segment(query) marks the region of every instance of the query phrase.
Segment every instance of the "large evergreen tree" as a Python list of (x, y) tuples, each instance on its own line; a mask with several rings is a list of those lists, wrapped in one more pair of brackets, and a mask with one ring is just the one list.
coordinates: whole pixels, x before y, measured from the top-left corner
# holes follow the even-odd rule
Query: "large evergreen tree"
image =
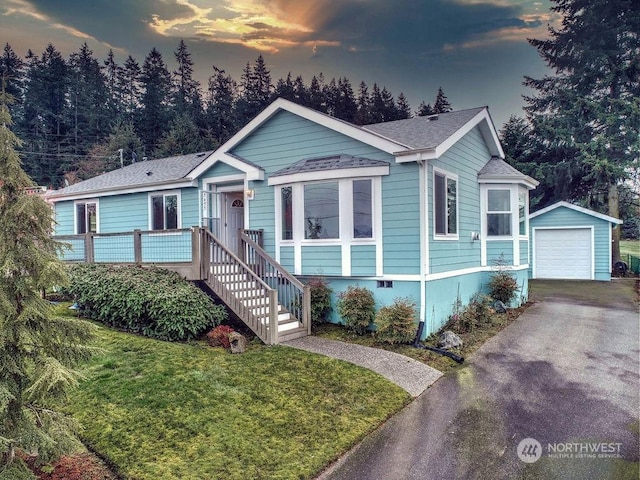
[(140, 135), (146, 155), (151, 155), (157, 146), (160, 139), (168, 129), (168, 125), (171, 119), (171, 77), (161, 53), (154, 47), (145, 59), (140, 78), (143, 92), (141, 98), (141, 108), (137, 123)]
[(177, 69), (173, 71), (173, 80), (174, 84), (173, 93), (173, 102), (175, 115), (187, 115), (191, 116), (193, 121), (199, 121), (202, 111), (202, 102), (199, 83), (193, 77), (194, 64), (185, 42), (181, 40), (177, 50), (174, 53), (177, 65)]
[(237, 85), (233, 78), (223, 70), (213, 66), (214, 74), (209, 78), (208, 97), (205, 116), (207, 126), (213, 138), (219, 145), (230, 138), (235, 132), (238, 124), (235, 107), (235, 100), (237, 97)]
[[(635, 0), (553, 0), (555, 6), (551, 9), (563, 17), (561, 29), (549, 27), (549, 39), (534, 39), (530, 41), (554, 73), (541, 79), (525, 78), (525, 85), (535, 90), (538, 94), (526, 98), (528, 104), (525, 108), (536, 134), (546, 142), (552, 155), (539, 160), (559, 166), (563, 166), (580, 187), (568, 199), (578, 200), (589, 207), (601, 210), (614, 217), (619, 217), (619, 188), (632, 171), (638, 169), (640, 113), (640, 3)], [(619, 260), (619, 228), (615, 228), (613, 241), (613, 261)], [(567, 152), (566, 158), (559, 158), (556, 154), (559, 148)], [(566, 178), (556, 175), (556, 182), (566, 182)], [(585, 196), (585, 186), (590, 193)]]
[(76, 362), (89, 356), (90, 350), (83, 345), (91, 338), (92, 326), (76, 318), (56, 318), (51, 315), (51, 304), (41, 297), (41, 290), (65, 283), (65, 272), (57, 257), (60, 247), (49, 235), (53, 218), (51, 207), (40, 196), (27, 194), (26, 189), (34, 184), (22, 169), (20, 159), (16, 150), (20, 142), (10, 129), (11, 117), (7, 105), (11, 98), (3, 90), (0, 94), (0, 435), (0, 470), (4, 478), (25, 478), (26, 470), (15, 454), (19, 451), (29, 454), (37, 454), (42, 462), (47, 462), (68, 449), (74, 442), (72, 421), (55, 410), (53, 400), (59, 400), (78, 379), (73, 367)]
[(447, 113), (452, 111), (453, 109), (451, 105), (443, 91), (442, 87), (439, 87), (434, 104), (433, 109), (435, 114), (442, 113)]
[(14, 98), (14, 104), (10, 106), (10, 111), (13, 119), (17, 118), (22, 115), (22, 110), (25, 81), (25, 62), (19, 57), (8, 43), (6, 43), (0, 61), (0, 78), (4, 78), (6, 82), (6, 92)]

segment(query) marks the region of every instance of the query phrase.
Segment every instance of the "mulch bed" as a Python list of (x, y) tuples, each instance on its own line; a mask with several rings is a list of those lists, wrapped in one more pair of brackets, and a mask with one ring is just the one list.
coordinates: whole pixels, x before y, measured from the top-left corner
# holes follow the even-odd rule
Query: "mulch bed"
[(24, 459), (27, 464), (39, 480), (117, 480), (118, 477), (108, 468), (106, 464), (93, 454), (89, 452), (85, 452), (61, 457), (57, 462), (45, 467), (40, 467), (35, 466), (35, 457), (28, 457)]

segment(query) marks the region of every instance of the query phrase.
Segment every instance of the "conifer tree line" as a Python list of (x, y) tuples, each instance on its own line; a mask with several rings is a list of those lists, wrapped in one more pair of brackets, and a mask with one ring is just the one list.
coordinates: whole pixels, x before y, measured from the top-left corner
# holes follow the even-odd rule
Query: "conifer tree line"
[[(7, 91), (16, 101), (11, 107), (16, 133), (24, 142), (21, 153), (25, 170), (38, 185), (60, 187), (136, 161), (214, 149), (228, 139), (276, 98), (281, 97), (349, 122), (361, 125), (410, 118), (414, 113), (403, 92), (396, 97), (386, 88), (375, 83), (370, 87), (361, 81), (356, 90), (347, 77), (326, 79), (321, 72), (306, 83), (301, 76), (288, 75), (275, 82), (261, 54), (253, 63), (247, 62), (239, 79), (235, 79), (223, 69), (213, 66), (207, 85), (203, 87), (194, 77), (194, 62), (185, 42), (181, 41), (173, 54), (175, 69), (171, 70), (160, 52), (154, 47), (141, 63), (130, 55), (120, 65), (111, 50), (104, 61), (97, 59), (86, 43), (66, 58), (50, 43), (39, 56), (30, 50), (22, 59), (7, 42), (0, 60), (0, 73), (6, 80)], [(440, 87), (433, 105), (421, 103), (415, 115), (428, 115), (452, 111), (451, 105)]]

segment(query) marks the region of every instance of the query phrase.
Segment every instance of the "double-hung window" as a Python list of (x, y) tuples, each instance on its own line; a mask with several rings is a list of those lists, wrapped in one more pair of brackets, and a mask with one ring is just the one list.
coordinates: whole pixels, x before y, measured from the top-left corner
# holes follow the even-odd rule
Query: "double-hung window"
[(150, 230), (167, 230), (180, 228), (180, 217), (179, 194), (176, 192), (165, 192), (167, 193), (150, 194)]
[(75, 202), (76, 226), (76, 234), (96, 233), (98, 225), (98, 206), (97, 201), (87, 201), (83, 202)]
[(510, 236), (512, 232), (511, 190), (507, 189), (489, 189), (487, 192), (487, 232), (488, 236)]
[(458, 185), (457, 176), (445, 172), (434, 170), (433, 200), (434, 206), (434, 231), (436, 237), (442, 237), (457, 238), (458, 232), (457, 216), (458, 210)]
[(305, 239), (336, 239), (340, 238), (340, 217), (339, 186), (339, 182), (325, 182), (304, 185), (304, 213)]

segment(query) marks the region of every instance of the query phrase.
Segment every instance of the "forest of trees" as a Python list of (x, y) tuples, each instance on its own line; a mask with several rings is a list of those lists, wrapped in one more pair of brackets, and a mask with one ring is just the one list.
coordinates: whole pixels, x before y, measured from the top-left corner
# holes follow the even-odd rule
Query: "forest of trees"
[[(347, 77), (325, 79), (322, 73), (313, 76), (308, 84), (299, 76), (288, 75), (274, 82), (261, 54), (253, 63), (247, 62), (238, 81), (214, 65), (205, 89), (194, 78), (194, 64), (185, 42), (181, 40), (174, 54), (176, 69), (171, 71), (159, 50), (152, 49), (141, 64), (130, 55), (120, 66), (111, 51), (103, 61), (97, 59), (86, 43), (66, 59), (51, 43), (39, 56), (30, 51), (21, 59), (7, 42), (0, 60), (0, 74), (5, 80), (7, 92), (16, 99), (11, 108), (16, 134), (23, 142), (20, 152), (25, 170), (37, 184), (57, 188), (121, 166), (121, 155), (124, 163), (214, 149), (229, 138), (276, 98), (281, 97), (358, 125), (410, 118), (414, 114), (403, 92), (396, 97), (384, 86), (359, 84), (356, 91)], [(451, 111), (451, 105), (440, 87), (433, 105), (422, 103), (414, 115), (426, 115)]]

